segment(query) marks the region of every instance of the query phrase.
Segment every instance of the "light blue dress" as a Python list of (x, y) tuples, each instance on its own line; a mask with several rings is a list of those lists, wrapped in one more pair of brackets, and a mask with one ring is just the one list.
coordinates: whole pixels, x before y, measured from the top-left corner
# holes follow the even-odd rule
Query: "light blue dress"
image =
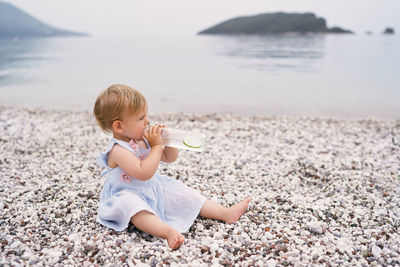
[(110, 151), (116, 143), (129, 150), (140, 159), (144, 159), (149, 153), (151, 149), (145, 139), (148, 148), (144, 149), (135, 144), (129, 143), (113, 138), (110, 142), (106, 150), (97, 159), (97, 163), (105, 168), (101, 175), (106, 175), (107, 178), (103, 187), (100, 198), (97, 221), (102, 224), (117, 231), (121, 231), (127, 228), (131, 217), (140, 211), (145, 210), (157, 215), (164, 222), (182, 233), (188, 230), (198, 215), (206, 199), (196, 190), (190, 188), (179, 181), (157, 173), (151, 178), (145, 181), (128, 176), (120, 167), (110, 168), (107, 163), (109, 150)]

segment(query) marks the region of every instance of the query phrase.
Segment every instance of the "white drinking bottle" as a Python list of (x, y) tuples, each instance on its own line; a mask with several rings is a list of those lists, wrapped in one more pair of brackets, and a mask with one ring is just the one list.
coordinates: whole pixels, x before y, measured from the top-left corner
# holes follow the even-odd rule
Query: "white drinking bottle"
[(161, 135), (164, 145), (170, 147), (174, 147), (180, 149), (184, 149), (194, 151), (202, 152), (203, 150), (205, 136), (202, 134), (189, 131), (167, 128), (163, 128)]

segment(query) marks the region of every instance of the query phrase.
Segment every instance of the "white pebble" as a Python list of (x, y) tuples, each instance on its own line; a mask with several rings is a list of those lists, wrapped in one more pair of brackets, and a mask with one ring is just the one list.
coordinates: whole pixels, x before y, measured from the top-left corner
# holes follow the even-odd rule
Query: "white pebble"
[(269, 267), (275, 267), (276, 265), (276, 261), (274, 259), (270, 259), (266, 262), (266, 266)]
[(290, 251), (284, 254), (289, 257), (289, 256), (293, 257), (297, 257), (298, 256), (300, 251), (296, 249), (294, 249)]
[(268, 230), (268, 233), (267, 231), (265, 235), (268, 240), (270, 240), (274, 239), (274, 237)]
[(211, 243), (210, 250), (212, 252), (216, 252), (219, 248), (218, 244), (214, 244), (216, 243), (212, 244)]
[(378, 259), (379, 258), (381, 257), (381, 252), (382, 252), (381, 248), (375, 245), (374, 244), (371, 250), (372, 253), (374, 257)]
[(48, 251), (48, 253), (47, 253), (49, 257), (53, 258), (58, 260), (62, 255), (62, 252), (61, 251), (57, 251), (51, 250), (52, 251)]
[(14, 249), (20, 247), (22, 243), (20, 242), (22, 241), (17, 240), (13, 242), (10, 246), (11, 249)]

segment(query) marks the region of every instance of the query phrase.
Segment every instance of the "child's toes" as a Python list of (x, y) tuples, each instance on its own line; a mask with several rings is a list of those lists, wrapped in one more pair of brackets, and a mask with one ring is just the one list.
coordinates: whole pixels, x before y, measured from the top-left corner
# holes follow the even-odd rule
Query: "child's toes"
[(168, 232), (166, 237), (168, 244), (169, 247), (174, 250), (175, 249), (179, 248), (180, 246), (184, 241), (184, 236), (176, 230), (172, 228), (171, 227), (171, 231)]
[(179, 237), (175, 238), (170, 246), (170, 248), (174, 250), (179, 248), (182, 244), (184, 242), (184, 238), (182, 237)]

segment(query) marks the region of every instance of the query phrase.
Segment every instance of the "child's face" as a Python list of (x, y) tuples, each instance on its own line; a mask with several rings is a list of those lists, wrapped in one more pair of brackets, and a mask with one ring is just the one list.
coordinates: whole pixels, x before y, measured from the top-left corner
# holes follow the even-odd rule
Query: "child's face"
[(122, 121), (124, 126), (123, 129), (123, 135), (129, 138), (130, 139), (142, 140), (143, 138), (144, 133), (148, 125), (149, 121), (147, 115), (147, 104), (142, 110), (132, 115), (124, 115)]

